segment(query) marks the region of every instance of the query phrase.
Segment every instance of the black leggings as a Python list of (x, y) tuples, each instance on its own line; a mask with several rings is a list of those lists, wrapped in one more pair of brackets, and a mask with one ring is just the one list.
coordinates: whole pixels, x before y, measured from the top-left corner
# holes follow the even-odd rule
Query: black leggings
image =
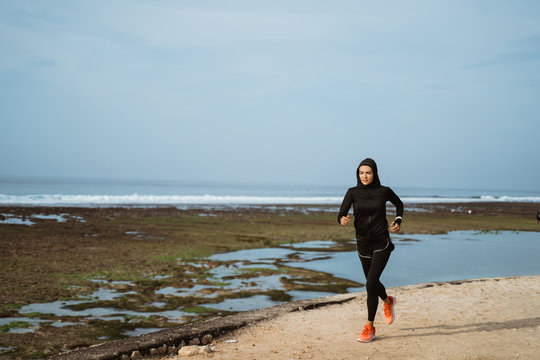
[(390, 257), (391, 250), (390, 248), (379, 252), (374, 252), (371, 258), (361, 257), (360, 258), (364, 273), (366, 277), (367, 302), (368, 312), (368, 321), (374, 321), (375, 315), (377, 310), (379, 297), (384, 301), (387, 297), (385, 287), (379, 280), (380, 277)]

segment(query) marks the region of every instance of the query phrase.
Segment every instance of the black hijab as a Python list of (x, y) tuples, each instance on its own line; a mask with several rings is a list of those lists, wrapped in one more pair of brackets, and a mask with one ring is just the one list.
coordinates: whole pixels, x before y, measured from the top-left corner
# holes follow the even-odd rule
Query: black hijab
[[(378, 174), (377, 166), (374, 160), (370, 158), (365, 158), (359, 165), (356, 171), (357, 183), (359, 184), (356, 186), (363, 188), (371, 188), (380, 187), (381, 185)], [(366, 185), (363, 185), (360, 179), (359, 172), (359, 167), (365, 165), (370, 166), (373, 171), (373, 180), (370, 184)]]

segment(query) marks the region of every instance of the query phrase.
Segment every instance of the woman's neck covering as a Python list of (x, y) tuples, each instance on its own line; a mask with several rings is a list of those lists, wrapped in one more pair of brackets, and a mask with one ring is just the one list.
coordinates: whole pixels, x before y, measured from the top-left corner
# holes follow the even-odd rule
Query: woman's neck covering
[[(356, 175), (357, 179), (358, 187), (368, 188), (372, 188), (381, 186), (381, 185), (378, 174), (377, 166), (374, 160), (370, 158), (366, 158), (361, 162), (356, 171)], [(360, 179), (359, 172), (359, 168), (364, 165), (368, 165), (366, 166), (372, 167), (371, 168), (373, 172), (373, 180), (370, 184), (366, 185), (363, 185)]]

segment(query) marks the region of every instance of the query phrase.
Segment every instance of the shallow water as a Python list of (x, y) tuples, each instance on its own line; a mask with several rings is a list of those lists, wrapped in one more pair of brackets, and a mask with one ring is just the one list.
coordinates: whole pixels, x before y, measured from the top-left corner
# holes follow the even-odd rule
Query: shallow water
[(264, 295), (256, 295), (256, 296), (245, 298), (228, 299), (220, 303), (216, 304), (204, 304), (203, 306), (212, 308), (220, 310), (235, 311), (247, 311), (256, 309), (269, 307), (280, 304), (280, 301), (272, 301), (268, 296)]
[(137, 328), (133, 330), (125, 330), (124, 333), (127, 336), (136, 336), (138, 335), (151, 333), (159, 331), (164, 329), (158, 328)]
[[(388, 266), (388, 270), (385, 274), (389, 286), (399, 286), (430, 281), (445, 281), (476, 278), (528, 275), (535, 275), (540, 274), (540, 263), (537, 258), (540, 253), (540, 232), (512, 232), (508, 231), (494, 232), (456, 231), (448, 234), (438, 235), (431, 235), (395, 236), (397, 246)], [(412, 239), (420, 241), (411, 245), (405, 246), (399, 246), (403, 239)]]
[(9, 224), (22, 225), (33, 226), (36, 222), (29, 220), (31, 219), (50, 220), (54, 220), (61, 223), (67, 222), (69, 219), (80, 222), (86, 222), (86, 220), (81, 217), (77, 216), (72, 216), (68, 214), (64, 213), (56, 215), (54, 214), (33, 214), (27, 217), (23, 217), (23, 216), (5, 213), (2, 213), (0, 219), (0, 224)]
[[(385, 270), (381, 279), (385, 285), (390, 287), (429, 282), (457, 280), (476, 278), (527, 275), (540, 274), (540, 264), (537, 259), (540, 252), (540, 232), (512, 232), (508, 231), (494, 232), (457, 231), (445, 234), (392, 235), (396, 247)], [(211, 256), (212, 260), (242, 261), (256, 263), (278, 262), (287, 266), (308, 269), (329, 274), (336, 278), (348, 279), (359, 283), (365, 280), (359, 260), (355, 251), (330, 251), (340, 245), (333, 241), (310, 241), (290, 245), (285, 248), (243, 250)], [(220, 309), (228, 308), (236, 311), (235, 302), (228, 301), (213, 306)], [(305, 298), (302, 291), (288, 291), (296, 299)], [(349, 292), (360, 291), (364, 288), (349, 288)], [(247, 308), (244, 300), (239, 308)], [(262, 299), (253, 299), (254, 304)], [(320, 294), (331, 294), (326, 291)], [(270, 304), (264, 301), (260, 304)]]
[[(93, 279), (101, 288), (80, 299), (25, 305), (18, 310), (21, 317), (0, 318), (0, 325), (13, 324), (8, 332), (31, 332), (42, 326), (84, 326), (88, 320), (119, 321), (123, 324), (123, 334), (130, 336), (188, 321), (192, 318), (213, 316), (217, 314), (249, 310), (276, 305), (284, 301), (320, 297), (338, 293), (363, 291), (364, 278), (353, 240), (341, 242), (315, 240), (302, 243), (286, 244), (276, 248), (251, 249), (218, 254), (203, 259), (187, 261), (180, 259), (178, 264), (187, 276), (194, 276), (189, 282), (166, 273), (149, 278), (161, 281), (156, 289), (150, 290), (128, 281), (108, 281), (102, 278)], [(419, 283), (477, 278), (540, 274), (538, 258), (540, 251), (540, 232), (493, 232), (457, 231), (446, 234), (392, 235), (396, 247), (380, 280), (389, 287)], [(189, 298), (189, 303), (178, 301)]]
[(0, 354), (5, 353), (7, 353), (12, 351), (15, 349), (12, 347), (8, 347), (0, 346)]

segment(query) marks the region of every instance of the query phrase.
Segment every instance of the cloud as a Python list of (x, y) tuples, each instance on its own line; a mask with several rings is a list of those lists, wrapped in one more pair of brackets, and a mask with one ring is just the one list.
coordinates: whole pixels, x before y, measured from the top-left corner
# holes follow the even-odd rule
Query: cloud
[[(508, 153), (522, 158), (531, 138), (517, 139), (518, 129), (528, 129), (540, 109), (537, 100), (540, 26), (535, 15), (540, 5), (526, 3), (453, 1), (444, 3), (427, 1), (372, 3), (345, 1), (254, 2), (245, 0), (221, 2), (177, 1), (13, 2), (2, 2), (0, 14), (0, 115), (10, 131), (0, 133), (0, 150), (17, 154), (13, 161), (3, 161), (2, 168), (15, 173), (24, 167), (45, 171), (38, 161), (55, 162), (57, 168), (85, 159), (87, 168), (72, 165), (71, 170), (106, 175), (138, 173), (137, 159), (143, 159), (152, 173), (181, 178), (185, 173), (168, 167), (167, 163), (184, 164), (183, 169), (191, 169), (192, 178), (210, 176), (218, 156), (222, 173), (230, 178), (260, 175), (304, 181), (316, 167), (320, 178), (332, 182), (345, 164), (354, 163), (361, 154), (370, 153), (398, 169), (404, 159), (413, 159), (423, 168), (430, 169), (442, 162), (472, 157), (461, 142), (473, 142), (478, 158), (470, 162), (476, 164), (490, 156), (479, 149), (497, 150), (502, 134), (510, 134), (515, 147)], [(46, 149), (49, 143), (38, 136), (46, 137), (55, 145), (35, 158), (23, 149), (37, 144)], [(449, 169), (431, 176), (445, 180), (452, 176)], [(22, 139), (12, 135), (22, 127), (31, 131)], [(285, 174), (277, 174), (272, 168), (288, 169)], [(151, 162), (156, 157), (164, 162)]]

